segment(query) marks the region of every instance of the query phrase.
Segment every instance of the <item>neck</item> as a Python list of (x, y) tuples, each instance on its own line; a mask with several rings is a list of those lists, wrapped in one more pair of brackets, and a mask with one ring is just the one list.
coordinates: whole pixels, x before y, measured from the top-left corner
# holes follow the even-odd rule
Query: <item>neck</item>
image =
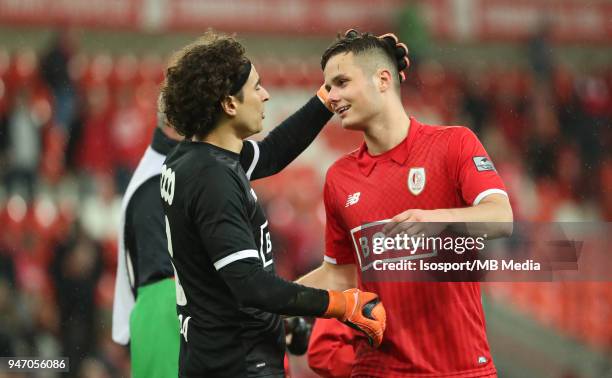
[(162, 132), (163, 132), (165, 136), (173, 140), (178, 141), (182, 139), (182, 137), (171, 127), (167, 125), (166, 125), (159, 127)]
[(369, 153), (373, 155), (378, 155), (390, 150), (399, 144), (407, 136), (410, 125), (410, 120), (403, 107), (400, 101), (396, 101), (388, 106), (380, 112), (380, 116), (370, 122), (364, 133), (365, 142)]
[(236, 135), (235, 130), (228, 124), (221, 124), (216, 127), (207, 136), (202, 139), (198, 139), (194, 137), (193, 140), (205, 142), (230, 151), (239, 154), (243, 146), (243, 139)]

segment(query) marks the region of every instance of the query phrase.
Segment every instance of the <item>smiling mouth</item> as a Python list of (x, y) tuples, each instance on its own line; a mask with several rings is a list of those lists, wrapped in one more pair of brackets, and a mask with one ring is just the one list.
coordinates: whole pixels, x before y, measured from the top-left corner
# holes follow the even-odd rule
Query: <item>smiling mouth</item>
[(336, 109), (336, 113), (341, 116), (350, 108), (350, 105), (344, 105), (346, 106), (342, 106)]

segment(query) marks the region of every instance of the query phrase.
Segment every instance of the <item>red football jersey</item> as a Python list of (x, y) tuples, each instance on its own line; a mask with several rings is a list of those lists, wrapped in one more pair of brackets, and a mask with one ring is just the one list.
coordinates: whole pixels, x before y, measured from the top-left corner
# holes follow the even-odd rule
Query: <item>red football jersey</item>
[[(484, 148), (475, 135), (468, 128), (423, 125), (412, 117), (408, 135), (404, 141), (391, 150), (376, 156), (369, 155), (365, 143), (357, 150), (336, 161), (327, 173), (324, 196), (327, 220), (326, 229), (325, 261), (336, 264), (355, 263), (360, 271), (367, 256), (351, 233), (372, 222), (387, 220), (408, 209), (430, 209), (457, 208), (475, 205), (492, 192), (506, 194), (504, 184), (494, 168)], [(378, 293), (387, 311), (387, 327), (382, 346), (375, 350), (363, 341), (357, 344), (355, 365), (352, 372), (353, 376), (384, 377), (426, 376), (431, 377), (478, 377), (495, 375), (496, 371), (492, 361), (486, 336), (485, 321), (481, 303), (480, 283), (470, 282), (363, 282), (360, 277), (360, 289)]]

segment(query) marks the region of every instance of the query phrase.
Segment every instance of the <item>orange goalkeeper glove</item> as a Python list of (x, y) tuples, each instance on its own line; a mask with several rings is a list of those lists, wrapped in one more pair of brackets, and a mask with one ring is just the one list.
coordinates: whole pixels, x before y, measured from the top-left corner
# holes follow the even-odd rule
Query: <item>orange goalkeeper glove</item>
[(381, 344), (386, 324), (386, 313), (384, 308), (377, 295), (373, 293), (360, 291), (359, 289), (353, 288), (342, 292), (329, 290), (329, 305), (323, 317), (330, 318), (335, 318), (356, 329), (366, 334), (371, 345), (377, 347)]
[(326, 106), (329, 111), (333, 113), (333, 110), (330, 103), (329, 98), (328, 100), (329, 93), (325, 87), (324, 83), (319, 89), (316, 94), (320, 101)]

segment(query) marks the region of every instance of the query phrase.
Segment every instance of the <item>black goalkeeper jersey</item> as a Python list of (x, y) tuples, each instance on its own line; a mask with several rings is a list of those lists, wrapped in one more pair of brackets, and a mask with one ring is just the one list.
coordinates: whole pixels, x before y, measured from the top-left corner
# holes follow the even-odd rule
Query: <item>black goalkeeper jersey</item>
[[(270, 311), (288, 314), (320, 315), (326, 308), (327, 293), (286, 282), (275, 276), (272, 245), (266, 216), (248, 180), (273, 174), (289, 163), (304, 146), (297, 142), (303, 138), (307, 144), (312, 140), (309, 135), (297, 135), (280, 126), (261, 142), (245, 141), (240, 155), (204, 142), (182, 141), (168, 156), (162, 169), (161, 188), (168, 247), (176, 273), (177, 299), (177, 312), (181, 326), (180, 377), (231, 377), (284, 376), (283, 362), (285, 349), (284, 330), (280, 316)], [(295, 123), (311, 122), (322, 126), (331, 115), (314, 99), (287, 121)], [(242, 304), (257, 303), (267, 311)], [(260, 298), (252, 302), (243, 296), (247, 291), (249, 296)], [(315, 119), (300, 119), (306, 114), (314, 113)], [(321, 129), (316, 126), (314, 135)]]

